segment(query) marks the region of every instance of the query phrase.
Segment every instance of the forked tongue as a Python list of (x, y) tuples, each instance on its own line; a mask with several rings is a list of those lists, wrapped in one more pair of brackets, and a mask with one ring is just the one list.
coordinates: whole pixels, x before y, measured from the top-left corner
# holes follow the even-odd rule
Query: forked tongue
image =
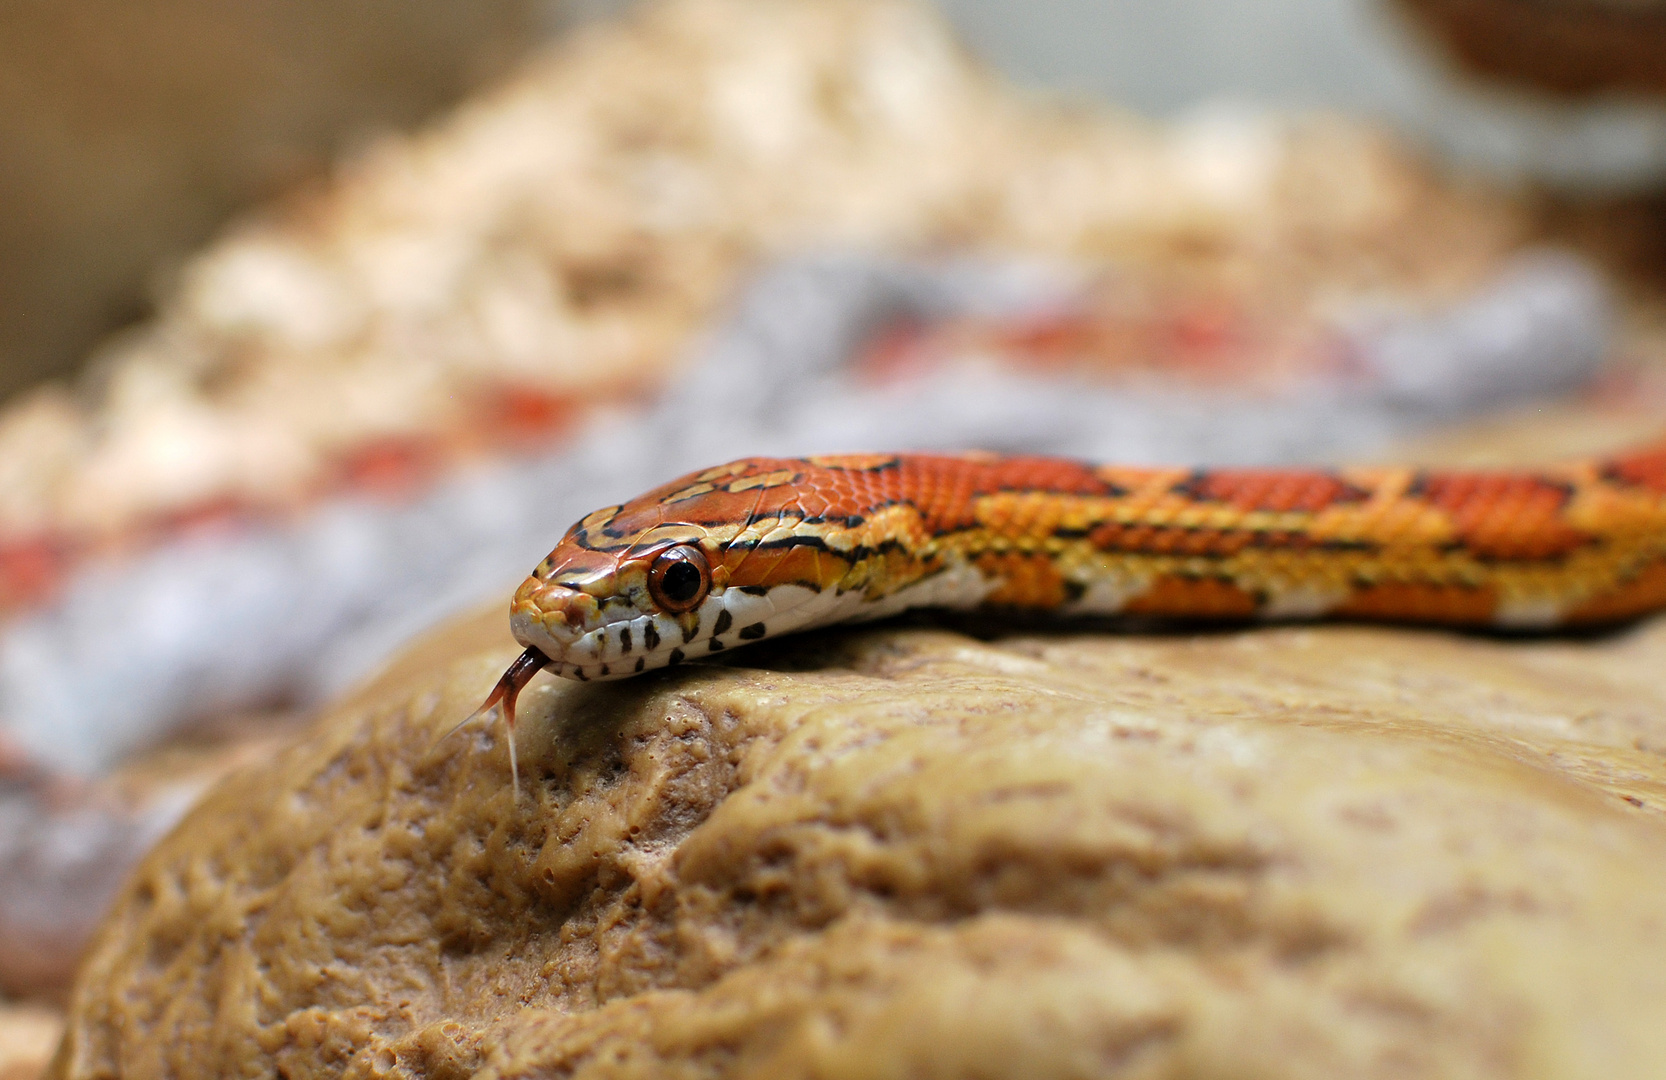
[(507, 669), (482, 704), (437, 741), (436, 746), (476, 719), (498, 711), (505, 721), (514, 797), (519, 802), (518, 760), (515, 740), (516, 704), (520, 692), (536, 673), (549, 663), (548, 658), (537, 648), (528, 648)]

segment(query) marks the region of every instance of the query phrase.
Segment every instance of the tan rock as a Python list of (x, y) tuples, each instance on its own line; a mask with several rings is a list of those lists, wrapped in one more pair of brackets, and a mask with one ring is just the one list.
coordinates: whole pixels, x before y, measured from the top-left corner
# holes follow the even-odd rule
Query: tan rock
[(63, 1031), (63, 1018), (59, 1013), (40, 1005), (0, 1002), (0, 1080), (36, 1080), (44, 1070)]
[(1666, 620), (1600, 640), (1504, 640), (1352, 626), (1164, 636), (1066, 633), (980, 640), (947, 630), (898, 628), (813, 636), (733, 654), (734, 667), (698, 666), (608, 686), (534, 682), (518, 738), (524, 792), (514, 800), (500, 731), (473, 728), (434, 747), (434, 739), (473, 707), (513, 654), (498, 611), (423, 644), (378, 682), (323, 718), (311, 738), (223, 784), (146, 860), (88, 955), (54, 1076), (801, 1077), (1636, 1077), (1666, 1074)]

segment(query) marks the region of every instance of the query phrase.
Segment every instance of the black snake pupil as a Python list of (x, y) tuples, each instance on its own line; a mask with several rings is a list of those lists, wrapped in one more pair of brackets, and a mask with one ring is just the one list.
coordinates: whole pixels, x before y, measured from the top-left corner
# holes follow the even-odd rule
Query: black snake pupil
[(686, 603), (695, 598), (701, 586), (701, 575), (698, 569), (688, 562), (680, 561), (674, 563), (665, 570), (661, 584), (662, 590), (666, 597), (676, 603)]

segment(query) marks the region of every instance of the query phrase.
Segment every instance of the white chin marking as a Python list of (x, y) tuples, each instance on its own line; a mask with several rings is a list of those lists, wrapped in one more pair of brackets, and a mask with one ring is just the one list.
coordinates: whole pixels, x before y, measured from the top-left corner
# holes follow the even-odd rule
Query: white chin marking
[[(699, 608), (696, 632), (686, 636), (681, 626), (669, 615), (645, 615), (596, 629), (564, 649), (554, 650), (549, 670), (558, 676), (583, 681), (609, 681), (713, 655), (766, 638), (846, 619), (868, 608), (861, 594), (786, 585), (760, 593), (729, 589), (709, 597)], [(628, 650), (620, 630), (629, 628)]]
[(748, 596), (742, 610), (750, 614), (756, 601), (762, 600), (769, 604), (771, 613), (765, 620), (743, 622), (738, 614), (736, 620), (738, 626), (758, 625), (762, 621), (764, 635), (771, 637), (833, 622), (845, 617), (846, 612), (860, 604), (860, 594), (840, 593), (836, 589), (817, 590), (802, 586), (783, 585), (772, 588), (762, 596)]
[[(748, 627), (761, 623), (767, 624), (770, 619), (783, 611), (795, 607), (797, 602), (785, 596), (785, 591), (792, 586), (783, 586), (777, 589), (767, 591), (761, 594), (748, 592), (738, 589), (727, 589), (722, 595), (722, 601), (736, 628)], [(781, 593), (782, 604), (778, 606), (776, 602), (776, 593)], [(798, 589), (794, 591), (810, 594), (810, 590)]]
[(1286, 589), (1271, 589), (1259, 614), (1260, 618), (1271, 620), (1293, 620), (1317, 618), (1329, 612), (1348, 598), (1349, 590), (1341, 587), (1330, 589), (1309, 587)]
[(1541, 597), (1518, 597), (1502, 599), (1493, 619), (1494, 625), (1504, 629), (1527, 630), (1540, 630), (1552, 628), (1558, 624), (1562, 616), (1562, 606), (1557, 601)]
[(1102, 572), (1097, 574), (1092, 582), (1078, 599), (1064, 606), (1063, 611), (1071, 615), (1119, 615), (1128, 604), (1146, 592), (1151, 587), (1149, 578), (1114, 572)]
[(975, 608), (1003, 584), (1003, 579), (987, 577), (976, 567), (967, 563), (958, 563), (901, 588), (877, 601), (858, 603), (850, 618), (864, 621), (889, 617), (915, 608), (933, 608), (963, 610)]

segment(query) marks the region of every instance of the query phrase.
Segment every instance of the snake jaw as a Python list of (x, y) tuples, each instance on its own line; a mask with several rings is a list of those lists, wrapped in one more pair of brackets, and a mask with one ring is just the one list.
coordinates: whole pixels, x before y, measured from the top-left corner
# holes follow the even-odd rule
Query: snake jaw
[(685, 613), (667, 613), (654, 606), (641, 589), (623, 587), (619, 593), (599, 595), (531, 580), (518, 591), (511, 612), (511, 627), (519, 643), (548, 657), (547, 671), (561, 677), (584, 681), (617, 679), (706, 657), (760, 639), (769, 634), (816, 624), (842, 606), (860, 602), (860, 595), (785, 586), (767, 590), (729, 588), (712, 590), (699, 606)]
[(550, 658), (552, 670), (559, 671), (566, 656), (574, 651), (586, 636), (593, 633), (601, 623), (601, 604), (596, 597), (572, 588), (549, 584), (534, 576), (527, 579), (518, 590), (511, 604), (510, 619), (512, 633), (522, 645), (539, 650)]

